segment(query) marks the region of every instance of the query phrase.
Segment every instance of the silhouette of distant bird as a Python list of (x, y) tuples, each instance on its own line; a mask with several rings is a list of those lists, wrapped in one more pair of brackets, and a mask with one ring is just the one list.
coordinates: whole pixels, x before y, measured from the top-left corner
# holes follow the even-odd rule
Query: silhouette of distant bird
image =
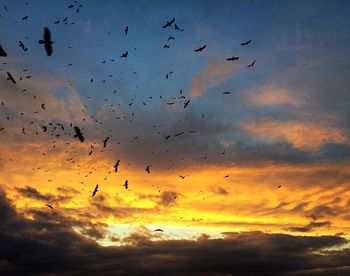
[(145, 170), (147, 173), (150, 173), (150, 166), (147, 166)]
[(12, 73), (7, 72), (7, 76), (9, 77), (6, 79), (10, 81), (14, 84), (16, 84), (16, 82), (12, 75), (10, 74)]
[(167, 40), (167, 41), (172, 40), (174, 40), (176, 38), (170, 35)]
[(249, 40), (245, 42), (240, 44), (241, 46), (245, 46), (251, 43), (251, 40)]
[(163, 48), (170, 48), (170, 44), (164, 44)]
[(161, 229), (155, 229), (154, 232), (165, 232)]
[(128, 189), (128, 180), (126, 180), (123, 186), (126, 188), (124, 189)]
[(127, 51), (120, 56), (120, 57), (125, 58), (127, 58), (128, 54), (128, 51)]
[(111, 138), (109, 137), (108, 137), (102, 141), (103, 143), (103, 148), (106, 148), (108, 140)]
[(51, 34), (50, 30), (46, 27), (45, 26), (44, 31), (43, 40), (38, 40), (39, 44), (44, 44), (47, 55), (47, 56), (51, 56), (53, 52), (52, 45), (54, 42), (51, 41)]
[(256, 60), (255, 60), (250, 64), (246, 66), (248, 67), (253, 67), (255, 64)]
[(48, 204), (46, 206), (51, 209), (53, 209), (53, 206)]
[(232, 56), (233, 57), (229, 58), (225, 59), (228, 61), (234, 61), (239, 59), (239, 57)]
[(227, 91), (222, 93), (222, 94), (227, 95), (232, 93), (228, 91)]
[(22, 16), (22, 20), (27, 20), (28, 18), (28, 16), (24, 16), (23, 18)]
[(206, 47), (206, 45), (203, 46), (198, 48), (193, 51), (197, 52), (202, 52)]
[(7, 54), (4, 49), (3, 49), (1, 45), (0, 46), (0, 56), (5, 57), (7, 56)]
[(40, 127), (44, 130), (42, 131), (45, 132), (47, 131), (47, 127), (45, 126)]
[(46, 110), (45, 105), (46, 104), (41, 104), (41, 108), (44, 110)]
[(19, 41), (19, 47), (21, 47), (24, 52), (28, 51), (28, 48), (24, 46), (26, 45), (23, 44), (23, 42)]
[(171, 19), (173, 20), (167, 21), (166, 20), (166, 24), (162, 26), (162, 28), (166, 28), (171, 26), (175, 21), (175, 18)]
[(92, 197), (94, 197), (98, 191), (98, 184), (97, 184), (93, 192), (92, 193)]
[(119, 159), (114, 166), (115, 170), (115, 172), (118, 172), (118, 168), (120, 161)]
[(189, 105), (190, 101), (191, 100), (187, 100), (184, 104), (184, 108), (185, 108)]
[(75, 126), (74, 129), (76, 133), (73, 137), (75, 138), (79, 138), (80, 142), (83, 143), (85, 139), (84, 140), (83, 134), (79, 128)]
[(129, 34), (128, 33), (128, 26), (126, 26), (126, 28), (124, 30), (125, 35)]
[(184, 29), (180, 29), (177, 25), (176, 23), (175, 26), (175, 30), (184, 31)]

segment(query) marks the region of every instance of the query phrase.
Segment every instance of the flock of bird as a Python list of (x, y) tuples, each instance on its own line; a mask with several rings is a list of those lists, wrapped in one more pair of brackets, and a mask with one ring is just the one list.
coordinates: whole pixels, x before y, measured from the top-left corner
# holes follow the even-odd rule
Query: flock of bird
[[(47, 122), (47, 125), (42, 125), (41, 128), (44, 133), (51, 129), (51, 134), (55, 139), (59, 139), (63, 134), (68, 135), (72, 135), (74, 139), (78, 139), (82, 143), (86, 142), (84, 135), (84, 128), (80, 126), (75, 126), (71, 123), (70, 125), (71, 131), (67, 133), (66, 126), (60, 123)], [(49, 57), (54, 54), (55, 42), (52, 41), (52, 37), (50, 29), (48, 27), (44, 27), (42, 39), (38, 40), (38, 44), (43, 46), (46, 54)], [(185, 30), (177, 25), (175, 18), (166, 21), (161, 27), (163, 29), (167, 29), (173, 27), (175, 31), (184, 32)], [(188, 97), (184, 96), (182, 90), (180, 90), (180, 95), (177, 99), (181, 101), (184, 109), (188, 107), (191, 101)], [(83, 5), (74, 0), (74, 4), (68, 6), (67, 9), (75, 9), (75, 13), (79, 13)], [(53, 21), (53, 24), (57, 25), (63, 22), (63, 24), (74, 24), (74, 22), (69, 22), (68, 16), (61, 20), (57, 20)], [(102, 140), (102, 148), (105, 149), (108, 145), (108, 143), (112, 136), (111, 134), (111, 130), (108, 131), (110, 132), (104, 140)], [(171, 135), (165, 135), (164, 139), (167, 141), (172, 137), (177, 137), (185, 134), (185, 130)], [(7, 80), (16, 85), (17, 81), (13, 75), (9, 72), (6, 72)], [(207, 43), (193, 50), (195, 51), (193, 52), (200, 53), (207, 50)], [(162, 48), (170, 48), (169, 41), (175, 40), (175, 36), (172, 34), (168, 36), (167, 43)], [(8, 55), (5, 49), (0, 44), (0, 57), (7, 57)], [(240, 59), (238, 56), (234, 56), (226, 58), (226, 62), (234, 62)], [(21, 41), (19, 41), (19, 46), (24, 52), (28, 52), (28, 47)], [(115, 164), (113, 165), (115, 174), (118, 172), (121, 161), (117, 160)], [(94, 197), (99, 191), (99, 185), (97, 184), (91, 193), (91, 197)], [(91, 156), (97, 144), (90, 144), (88, 155)], [(251, 44), (253, 40), (249, 40), (240, 44), (243, 48)], [(125, 51), (120, 56), (120, 58), (128, 59), (129, 51)], [(151, 165), (147, 165), (145, 170), (147, 174), (151, 174)], [(129, 183), (127, 179), (122, 186), (127, 190), (129, 189)], [(129, 31), (129, 27), (127, 25), (123, 30), (124, 35), (128, 35)], [(102, 125), (103, 123), (98, 120), (93, 116), (89, 117), (98, 124)], [(45, 103), (41, 103), (41, 108), (44, 112), (48, 108)], [(171, 71), (164, 76), (167, 80), (174, 73)], [(256, 62), (255, 58), (247, 67), (253, 67)], [(72, 157), (65, 160), (74, 163), (75, 161)], [(176, 103), (173, 101), (169, 101), (165, 104), (172, 105)], [(188, 133), (196, 133), (198, 130), (188, 130)], [(182, 180), (189, 175), (179, 175)], [(24, 16), (21, 20), (27, 20), (30, 16)], [(22, 128), (22, 134), (26, 134), (26, 129)], [(221, 94), (227, 95), (232, 93), (228, 91)], [(48, 208), (53, 209), (53, 205), (47, 204)], [(94, 79), (92, 77), (89, 82), (93, 83)], [(4, 127), (0, 127), (0, 132), (4, 130)], [(30, 79), (30, 75), (23, 77), (29, 79)], [(129, 104), (129, 105), (133, 105), (133, 99)], [(53, 148), (57, 147), (53, 141)], [(2, 7), (7, 11), (8, 10), (6, 6)], [(89, 172), (85, 177), (91, 174), (93, 172)], [(162, 231), (161, 229), (157, 229), (154, 231)], [(149, 99), (151, 100), (154, 98), (150, 96)], [(27, 92), (24, 88), (22, 92)], [(2, 102), (2, 106), (5, 106), (4, 102)], [(221, 153), (225, 155), (225, 150)], [(205, 114), (201, 115), (203, 119)], [(136, 136), (134, 140), (139, 139)], [(112, 93), (116, 94), (117, 90)], [(147, 105), (144, 101), (142, 104)], [(155, 124), (153, 127), (158, 128)], [(116, 119), (120, 119), (119, 115)], [(9, 116), (5, 119), (9, 120)], [(37, 131), (35, 135), (39, 135)], [(69, 141), (65, 144), (69, 145)], [(205, 155), (203, 159), (207, 158)], [(42, 154), (46, 157), (45, 153)], [(133, 112), (131, 116), (134, 116)], [(101, 62), (105, 63), (106, 61)]]

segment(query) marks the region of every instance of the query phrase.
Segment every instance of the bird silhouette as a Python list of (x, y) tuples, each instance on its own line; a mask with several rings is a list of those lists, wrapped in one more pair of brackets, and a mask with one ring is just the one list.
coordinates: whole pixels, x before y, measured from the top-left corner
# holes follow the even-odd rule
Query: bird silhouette
[(3, 49), (1, 45), (0, 46), (0, 56), (2, 57), (6, 57), (7, 55), (7, 54), (4, 49)]
[(98, 191), (98, 184), (97, 184), (93, 192), (92, 193), (92, 197), (94, 197)]
[(128, 181), (127, 179), (123, 185), (125, 188), (126, 189), (128, 189)]
[(245, 42), (240, 44), (241, 46), (245, 46), (251, 43), (251, 40), (249, 40)]
[(19, 47), (21, 47), (24, 52), (28, 51), (28, 48), (24, 46), (26, 45), (23, 44), (23, 42), (19, 41)]
[(120, 57), (125, 58), (127, 58), (128, 54), (128, 51), (127, 51), (120, 56)]
[(79, 128), (75, 126), (74, 129), (76, 133), (73, 137), (75, 138), (79, 138), (80, 142), (83, 143), (85, 139), (84, 140), (83, 134)]
[(44, 44), (47, 55), (47, 56), (51, 56), (53, 52), (52, 45), (54, 42), (51, 41), (51, 34), (50, 30), (46, 27), (44, 29), (43, 40), (38, 40), (39, 44)]
[(191, 100), (187, 100), (184, 104), (184, 108), (185, 108), (189, 105), (190, 101)]
[(197, 52), (202, 52), (206, 47), (206, 45), (203, 46), (198, 48), (193, 51)]
[(118, 172), (118, 168), (120, 161), (119, 159), (114, 166), (115, 170), (115, 172)]
[(10, 74), (12, 73), (7, 72), (7, 76), (9, 77), (6, 79), (10, 81), (14, 84), (16, 84), (16, 82), (12, 75)]
[(162, 26), (162, 28), (166, 28), (171, 26), (175, 21), (175, 18), (171, 19), (173, 20), (167, 21), (166, 20), (166, 24)]
[(109, 137), (105, 138), (102, 142), (103, 142), (103, 148), (106, 148), (108, 140), (111, 138)]
[(155, 229), (154, 232), (165, 232), (161, 229)]
[(147, 173), (150, 173), (150, 166), (147, 166), (145, 170)]
[(128, 26), (126, 26), (126, 28), (124, 30), (125, 35), (129, 34), (128, 33)]
[(246, 66), (248, 67), (253, 67), (255, 64), (256, 60), (255, 60), (250, 64)]
[(228, 61), (234, 61), (239, 59), (239, 57), (232, 56), (233, 57), (229, 58), (225, 59)]

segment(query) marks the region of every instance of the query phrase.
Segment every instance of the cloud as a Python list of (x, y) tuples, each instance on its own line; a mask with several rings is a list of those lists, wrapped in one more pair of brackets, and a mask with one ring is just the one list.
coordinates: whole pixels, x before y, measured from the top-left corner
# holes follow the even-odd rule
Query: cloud
[[(319, 236), (315, 237), (297, 236), (282, 234), (268, 234), (261, 232), (229, 232), (223, 233), (223, 238), (210, 239), (207, 235), (195, 240), (151, 240), (161, 237), (161, 234), (154, 233), (143, 227), (123, 239), (125, 246), (115, 246), (103, 247), (90, 238), (97, 239), (110, 236), (102, 224), (96, 224), (86, 221), (79, 221), (65, 217), (59, 213), (32, 211), (32, 219), (26, 219), (13, 208), (3, 191), (0, 191), (0, 217), (2, 221), (0, 235), (0, 269), (2, 274), (79, 274), (142, 275), (252, 275), (260, 273), (271, 275), (281, 274), (285, 275), (294, 274), (308, 275), (315, 271), (319, 274), (329, 275), (330, 271), (342, 274), (349, 273), (350, 257), (350, 249), (326, 250), (331, 247), (339, 247), (345, 245), (348, 241), (340, 236)], [(78, 226), (80, 231), (74, 231)], [(112, 238), (119, 241), (118, 237)]]
[(27, 186), (23, 188), (16, 188), (17, 192), (23, 196), (29, 198), (40, 201), (44, 201), (50, 203), (61, 203), (70, 201), (73, 198), (70, 196), (64, 196), (58, 195), (58, 196), (50, 194), (44, 194), (40, 193), (37, 189), (29, 186)]
[(253, 90), (248, 93), (248, 101), (252, 104), (260, 106), (269, 105), (296, 105), (300, 103), (300, 99), (295, 96), (296, 93), (285, 88), (271, 85), (266, 85)]
[(200, 74), (192, 77), (191, 83), (189, 91), (189, 95), (193, 97), (200, 97), (206, 94), (208, 88), (214, 87), (219, 85), (232, 78), (235, 71), (235, 67), (229, 63), (224, 63), (216, 59), (207, 64), (206, 66)]
[(296, 148), (302, 150), (316, 150), (325, 144), (329, 143), (344, 144), (348, 144), (349, 140), (343, 130), (335, 127), (323, 125), (318, 123), (294, 121), (281, 121), (266, 119), (262, 119), (264, 120), (252, 121), (243, 124), (242, 129), (248, 134), (258, 139), (267, 141), (269, 142), (286, 141), (291, 144)]
[(290, 231), (295, 232), (310, 232), (315, 228), (323, 227), (326, 226), (330, 226), (331, 224), (330, 222), (326, 221), (322, 222), (311, 222), (308, 224), (304, 226), (300, 227), (293, 227), (289, 228)]

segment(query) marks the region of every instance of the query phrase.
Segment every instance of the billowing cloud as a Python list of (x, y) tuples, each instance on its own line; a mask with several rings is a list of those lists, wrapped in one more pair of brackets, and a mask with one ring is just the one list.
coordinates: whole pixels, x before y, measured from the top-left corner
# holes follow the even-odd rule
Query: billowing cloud
[(235, 71), (235, 66), (229, 63), (225, 63), (216, 59), (207, 64), (206, 66), (200, 74), (192, 77), (191, 85), (189, 91), (189, 95), (193, 97), (199, 97), (204, 96), (209, 88), (219, 85), (232, 78)]
[[(86, 273), (90, 274), (147, 275), (169, 275), (226, 275), (230, 274), (239, 275), (251, 275), (263, 272), (269, 274), (302, 274), (312, 274), (315, 270), (319, 274), (342, 274), (349, 273), (350, 257), (350, 249), (328, 249), (346, 245), (347, 240), (339, 236), (320, 236), (316, 237), (294, 236), (282, 234), (268, 234), (261, 232), (229, 232), (223, 233), (223, 238), (211, 238), (207, 235), (202, 235), (196, 240), (152, 240), (159, 237), (163, 234), (151, 233), (147, 228), (142, 228), (122, 240), (126, 245), (103, 247), (93, 240), (109, 236), (102, 225), (85, 222), (77, 223), (81, 230), (75, 231), (77, 221), (67, 219), (59, 214), (37, 211), (31, 220), (25, 218), (16, 212), (10, 204), (3, 191), (0, 191), (0, 217), (2, 222), (0, 234), (0, 255), (1, 263), (0, 270), (5, 274), (76, 274)], [(119, 241), (118, 237), (113, 237), (113, 241)]]
[(252, 104), (260, 106), (279, 105), (297, 105), (302, 101), (295, 95), (296, 91), (290, 91), (289, 89), (281, 87), (270, 85), (265, 86), (259, 87), (249, 92), (248, 93), (248, 102)]

